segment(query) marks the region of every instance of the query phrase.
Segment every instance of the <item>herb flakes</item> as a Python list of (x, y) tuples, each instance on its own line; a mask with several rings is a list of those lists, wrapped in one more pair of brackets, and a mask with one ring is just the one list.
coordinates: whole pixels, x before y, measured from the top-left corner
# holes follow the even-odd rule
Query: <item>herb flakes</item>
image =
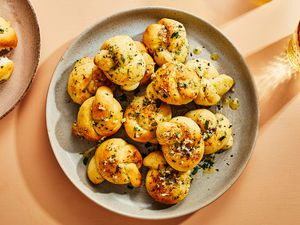
[(171, 38), (173, 38), (178, 39), (176, 38), (180, 37), (179, 32), (174, 32), (171, 36)]

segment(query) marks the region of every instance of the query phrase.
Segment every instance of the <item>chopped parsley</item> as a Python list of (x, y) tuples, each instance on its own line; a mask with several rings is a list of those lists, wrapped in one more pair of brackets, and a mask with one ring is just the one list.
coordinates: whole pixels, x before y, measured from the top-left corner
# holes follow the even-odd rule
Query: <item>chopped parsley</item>
[(205, 130), (207, 130), (209, 125), (209, 120), (206, 120), (204, 126)]
[(156, 102), (156, 107), (159, 108), (161, 106), (162, 102), (161, 100), (157, 99)]
[(187, 88), (187, 84), (183, 82), (179, 82), (178, 85), (180, 88)]
[(224, 135), (217, 140), (221, 141), (224, 140), (226, 137), (226, 135)]
[(191, 174), (194, 175), (199, 171), (200, 167), (197, 165), (198, 166), (194, 167), (193, 172), (192, 170)]
[(207, 169), (211, 169), (214, 165), (215, 156), (213, 155), (205, 155), (199, 164), (199, 165), (203, 170)]
[(174, 32), (171, 36), (171, 38), (173, 38), (177, 39), (179, 36), (179, 32)]
[[(194, 175), (201, 169), (205, 170), (203, 171), (213, 168), (214, 164), (215, 156), (214, 154), (210, 155), (207, 155), (203, 156), (202, 160), (201, 161), (198, 165), (194, 167), (193, 172), (192, 170), (191, 175)], [(217, 168), (216, 171), (219, 171)]]
[(125, 59), (123, 55), (121, 55), (121, 60), (124, 64), (125, 63)]
[(175, 134), (178, 139), (180, 136), (180, 132), (176, 132)]
[(151, 104), (151, 100), (147, 99), (149, 98), (144, 98), (143, 101), (143, 106), (149, 106), (147, 105)]

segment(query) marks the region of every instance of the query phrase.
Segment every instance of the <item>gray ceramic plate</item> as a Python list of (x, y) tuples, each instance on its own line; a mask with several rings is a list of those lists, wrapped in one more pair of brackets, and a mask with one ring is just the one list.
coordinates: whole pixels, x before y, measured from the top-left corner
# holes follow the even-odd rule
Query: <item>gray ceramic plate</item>
[[(210, 25), (197, 17), (181, 11), (163, 8), (151, 8), (147, 7), (120, 13), (101, 21), (85, 31), (76, 39), (63, 56), (55, 71), (49, 88), (46, 113), (49, 138), (56, 158), (67, 176), (79, 190), (96, 203), (110, 210), (124, 215), (139, 218), (154, 219), (170, 218), (185, 215), (203, 207), (215, 200), (231, 186), (241, 173), (246, 165), (251, 153), (257, 132), (258, 122), (258, 108), (254, 85), (248, 70), (241, 56), (233, 46), (220, 32)], [(128, 34), (137, 40), (141, 39), (143, 32), (148, 25), (155, 22), (164, 17), (171, 18), (182, 22), (186, 28), (191, 49), (200, 45), (206, 47), (200, 56), (209, 59), (210, 52), (217, 52), (220, 56), (218, 61), (213, 62), (220, 71), (232, 75), (236, 81), (235, 92), (231, 96), (237, 96), (241, 102), (240, 108), (234, 111), (225, 106), (221, 111), (232, 121), (233, 125), (235, 143), (232, 149), (216, 156), (215, 168), (220, 171), (208, 174), (200, 170), (195, 176), (191, 188), (190, 193), (186, 199), (177, 205), (167, 206), (155, 203), (147, 194), (144, 185), (140, 188), (131, 190), (125, 186), (115, 185), (106, 182), (96, 187), (89, 183), (85, 175), (86, 170), (79, 152), (83, 151), (93, 144), (71, 136), (71, 128), (79, 107), (71, 102), (66, 91), (68, 76), (76, 60), (84, 56), (93, 56), (105, 40), (115, 35), (122, 34)], [(141, 151), (145, 151), (142, 145), (138, 145)], [(123, 136), (122, 131), (117, 136)]]
[(36, 16), (32, 7), (28, 0), (0, 0), (0, 15), (10, 21), (18, 36), (18, 47), (5, 55), (13, 60), (15, 65), (13, 73), (8, 81), (0, 84), (0, 119), (9, 113), (24, 96), (31, 84), (34, 77), (39, 60), (40, 52), (40, 37), (39, 28)]

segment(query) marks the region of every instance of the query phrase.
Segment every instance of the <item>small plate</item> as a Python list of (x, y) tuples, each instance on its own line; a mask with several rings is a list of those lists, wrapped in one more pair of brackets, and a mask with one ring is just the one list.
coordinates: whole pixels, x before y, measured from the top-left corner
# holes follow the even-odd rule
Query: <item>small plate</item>
[[(147, 7), (119, 13), (99, 22), (82, 33), (70, 46), (58, 64), (53, 76), (48, 92), (46, 114), (48, 134), (55, 156), (66, 175), (80, 191), (93, 201), (102, 206), (117, 213), (132, 217), (147, 219), (160, 219), (177, 217), (190, 213), (207, 205), (219, 197), (234, 183), (245, 167), (249, 158), (256, 138), (258, 125), (258, 107), (257, 98), (253, 81), (243, 59), (228, 39), (223, 36), (218, 30), (201, 19), (185, 12), (172, 9), (156, 7)], [(86, 176), (86, 168), (79, 153), (94, 145), (71, 135), (71, 126), (76, 117), (79, 107), (70, 100), (66, 90), (69, 74), (76, 60), (84, 56), (94, 56), (103, 42), (114, 35), (126, 34), (137, 40), (141, 40), (142, 34), (148, 25), (155, 23), (160, 19), (165, 17), (174, 19), (183, 23), (187, 31), (188, 40), (192, 49), (201, 45), (205, 47), (200, 56), (209, 60), (211, 51), (219, 53), (219, 60), (213, 62), (219, 71), (230, 75), (236, 80), (235, 91), (232, 95), (240, 99), (241, 105), (239, 109), (233, 112), (228, 106), (220, 110), (233, 122), (234, 142), (233, 148), (221, 154), (216, 154), (215, 165), (218, 171), (208, 174), (201, 171), (196, 174), (192, 183), (190, 192), (187, 198), (177, 205), (168, 206), (156, 203), (149, 197), (144, 187), (132, 189), (128, 189), (126, 185), (114, 185), (107, 182), (97, 186), (90, 185)], [(145, 174), (145, 167), (142, 172)]]
[(14, 70), (9, 80), (0, 84), (0, 119), (9, 113), (21, 100), (24, 97), (30, 86), (34, 77), (38, 65), (40, 54), (40, 35), (38, 23), (35, 13), (29, 1), (25, 0), (0, 0), (0, 16), (10, 21), (11, 25), (16, 31), (18, 38), (18, 44), (17, 48), (4, 55), (14, 61)]

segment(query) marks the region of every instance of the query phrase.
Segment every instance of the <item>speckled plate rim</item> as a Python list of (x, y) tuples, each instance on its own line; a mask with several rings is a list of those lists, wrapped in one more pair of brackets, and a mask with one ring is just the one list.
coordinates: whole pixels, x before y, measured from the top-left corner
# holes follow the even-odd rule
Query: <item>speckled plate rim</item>
[(54, 154), (60, 166), (65, 174), (74, 186), (84, 194), (85, 196), (98, 205), (99, 205), (106, 209), (119, 214), (125, 216), (138, 219), (155, 220), (166, 219), (170, 219), (179, 217), (187, 215), (207, 206), (217, 200), (221, 196), (235, 183), (242, 173), (247, 165), (252, 154), (257, 138), (258, 134), (259, 122), (259, 107), (257, 91), (254, 80), (243, 58), (235, 46), (231, 42), (219, 29), (202, 19), (186, 11), (180, 10), (174, 8), (166, 7), (147, 6), (145, 7), (140, 7), (122, 11), (117, 12), (105, 18), (100, 20), (80, 33), (74, 41), (70, 45), (61, 58), (56, 67), (53, 74), (54, 75), (56, 70), (61, 62), (68, 53), (69, 49), (70, 49), (88, 32), (96, 27), (100, 23), (104, 23), (109, 20), (115, 17), (146, 10), (168, 10), (177, 13), (192, 17), (198, 20), (215, 30), (216, 33), (226, 40), (231, 47), (235, 50), (241, 62), (243, 63), (249, 77), (248, 77), (251, 82), (254, 96), (252, 100), (255, 107), (255, 115), (253, 115), (253, 120), (255, 123), (255, 129), (253, 130), (254, 136), (253, 140), (247, 155), (246, 159), (242, 165), (237, 169), (236, 175), (232, 178), (228, 184), (223, 187), (215, 197), (204, 202), (199, 206), (190, 207), (187, 211), (183, 212), (175, 213), (165, 216), (161, 216), (158, 212), (156, 217), (148, 217), (127, 213), (120, 210), (116, 210), (112, 207), (107, 206), (102, 204), (98, 202), (94, 199), (84, 190), (78, 187), (75, 181), (71, 178), (67, 172), (66, 164), (65, 166), (60, 160), (57, 150), (54, 147), (54, 143), (52, 143), (52, 138), (48, 128), (50, 122), (47, 118), (47, 115), (51, 112), (50, 107), (50, 90), (53, 89), (55, 84), (52, 77), (48, 90), (46, 105), (46, 125), (51, 146)]
[(36, 47), (37, 52), (36, 63), (33, 70), (32, 71), (32, 75), (30, 80), (22, 95), (20, 97), (14, 104), (12, 104), (11, 108), (6, 111), (3, 115), (0, 115), (0, 120), (4, 118), (6, 116), (12, 111), (13, 111), (16, 106), (21, 102), (26, 95), (28, 91), (29, 91), (34, 79), (35, 78), (39, 63), (40, 59), (40, 53), (41, 43), (40, 30), (38, 20), (33, 6), (29, 0), (25, 0), (31, 10), (33, 17), (34, 23), (35, 21), (36, 36), (37, 40)]

